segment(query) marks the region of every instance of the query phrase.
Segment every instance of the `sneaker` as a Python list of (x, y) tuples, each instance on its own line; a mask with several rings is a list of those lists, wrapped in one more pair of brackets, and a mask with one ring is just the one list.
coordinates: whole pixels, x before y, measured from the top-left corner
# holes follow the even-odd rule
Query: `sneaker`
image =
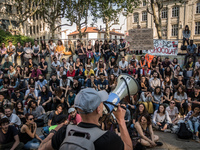
[(200, 137), (196, 136), (195, 141), (199, 143), (199, 138)]
[(193, 140), (197, 139), (196, 138), (196, 135), (194, 133), (193, 135)]
[(162, 146), (164, 144), (161, 142), (155, 142), (157, 146)]

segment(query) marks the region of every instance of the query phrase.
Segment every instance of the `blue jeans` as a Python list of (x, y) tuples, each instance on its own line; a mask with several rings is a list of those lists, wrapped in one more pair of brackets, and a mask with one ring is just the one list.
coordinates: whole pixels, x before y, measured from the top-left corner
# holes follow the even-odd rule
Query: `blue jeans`
[(192, 132), (194, 131), (195, 133), (198, 132), (199, 122), (198, 121), (194, 122), (190, 121), (192, 120), (187, 120), (189, 121), (187, 122)]
[(78, 81), (82, 84), (80, 85), (84, 86), (84, 80), (85, 82), (84, 78), (79, 78)]
[(160, 104), (154, 103), (153, 102), (154, 109), (155, 110), (153, 111), (158, 110)]
[[(37, 139), (35, 138), (25, 144), (24, 147), (24, 149), (37, 149), (40, 145), (40, 141)], [(44, 136), (39, 136), (42, 140), (45, 139)]]
[(98, 62), (100, 58), (99, 53), (100, 52), (96, 52), (96, 56), (94, 53), (94, 58), (95, 62)]

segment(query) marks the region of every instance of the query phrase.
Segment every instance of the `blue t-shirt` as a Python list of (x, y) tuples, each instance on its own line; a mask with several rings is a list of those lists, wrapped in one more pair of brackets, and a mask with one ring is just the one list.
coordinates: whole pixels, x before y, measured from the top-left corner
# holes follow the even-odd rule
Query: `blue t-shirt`
[(187, 46), (187, 48), (189, 52), (190, 53), (194, 53), (196, 46), (194, 43), (192, 46), (190, 45)]
[(41, 104), (42, 104), (48, 100), (49, 100), (49, 97), (52, 97), (52, 93), (50, 91), (46, 94), (42, 94), (42, 92), (39, 93), (39, 98), (41, 95)]
[(69, 95), (68, 96), (68, 100), (70, 107), (75, 104), (74, 103), (74, 102), (76, 95), (77, 94), (73, 94), (72, 97)]
[(100, 89), (103, 90), (107, 87), (105, 86), (108, 85), (108, 80), (104, 80), (103, 83), (100, 78), (98, 81), (98, 85), (100, 85)]

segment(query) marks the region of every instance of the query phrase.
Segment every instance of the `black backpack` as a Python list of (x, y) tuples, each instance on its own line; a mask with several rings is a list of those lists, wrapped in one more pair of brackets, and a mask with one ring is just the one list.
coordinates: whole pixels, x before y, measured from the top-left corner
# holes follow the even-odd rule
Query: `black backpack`
[(180, 123), (180, 128), (177, 134), (178, 138), (183, 139), (188, 139), (192, 138), (192, 134), (188, 129), (185, 123)]

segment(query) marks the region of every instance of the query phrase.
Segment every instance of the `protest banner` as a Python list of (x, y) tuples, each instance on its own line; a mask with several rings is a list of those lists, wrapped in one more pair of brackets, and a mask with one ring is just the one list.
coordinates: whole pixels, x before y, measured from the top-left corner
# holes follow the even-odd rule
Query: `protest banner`
[(156, 40), (158, 39), (154, 40), (154, 49), (148, 50), (148, 53), (152, 55), (177, 55), (178, 51), (178, 41), (174, 41), (162, 40)]

